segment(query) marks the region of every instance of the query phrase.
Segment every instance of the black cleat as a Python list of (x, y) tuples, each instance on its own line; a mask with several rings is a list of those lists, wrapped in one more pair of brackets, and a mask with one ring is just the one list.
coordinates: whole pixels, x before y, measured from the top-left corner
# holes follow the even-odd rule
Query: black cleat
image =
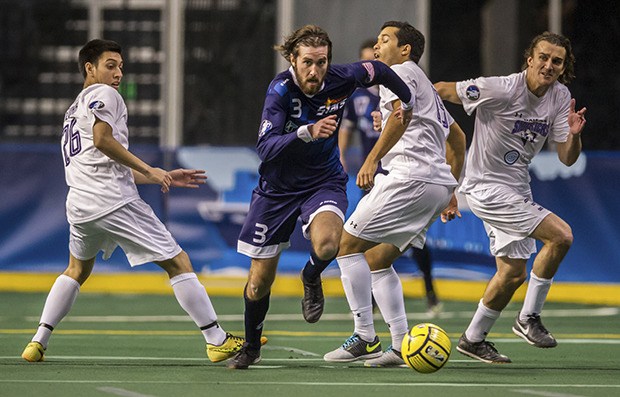
[(315, 280), (311, 281), (306, 280), (302, 270), (301, 278), (304, 289), (304, 295), (301, 302), (302, 306), (302, 311), (304, 319), (309, 323), (316, 323), (320, 318), (324, 309), (324, 297), (320, 275)]
[(477, 342), (470, 342), (466, 337), (464, 333), (460, 338), (456, 348), (460, 353), (483, 362), (493, 364), (502, 364), (511, 363), (511, 360), (506, 356), (499, 353), (492, 342), (488, 342), (484, 340)]
[(518, 336), (522, 338), (531, 345), (541, 348), (552, 348), (557, 346), (557, 341), (549, 331), (543, 325), (539, 315), (535, 314), (529, 315), (527, 321), (523, 322), (519, 320), (519, 314), (517, 314), (514, 325), (512, 328), (513, 332)]
[(251, 365), (256, 364), (261, 361), (260, 350), (249, 349), (246, 342), (239, 353), (235, 356), (228, 362), (227, 367), (231, 369), (247, 369)]

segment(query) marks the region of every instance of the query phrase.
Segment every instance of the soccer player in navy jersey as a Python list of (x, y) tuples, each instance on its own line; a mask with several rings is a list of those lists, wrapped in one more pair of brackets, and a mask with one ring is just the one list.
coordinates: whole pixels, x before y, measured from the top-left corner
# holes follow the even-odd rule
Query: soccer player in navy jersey
[(331, 65), (332, 44), (327, 33), (318, 26), (306, 25), (289, 35), (283, 44), (275, 47), (291, 64), (289, 69), (277, 75), (269, 86), (263, 110), (256, 151), (261, 159), (259, 185), (254, 189), (248, 214), (239, 236), (238, 251), (252, 258), (247, 284), (244, 291), (245, 309), (245, 331), (248, 338), (240, 353), (228, 363), (230, 368), (242, 369), (260, 361), (260, 341), (263, 325), (269, 306), (270, 290), (275, 277), (280, 253), (290, 245), (289, 240), (298, 218), (302, 220), (304, 236), (311, 241), (312, 251), (309, 259), (301, 274), (304, 290), (302, 309), (306, 322), (317, 322), (323, 311), (324, 302), (320, 274), (337, 255), (347, 205), (346, 188), (348, 177), (340, 163), (337, 133), (346, 100), (357, 87), (381, 84), (392, 90), (404, 104), (397, 116), (405, 126), (411, 119), (412, 95), (406, 84), (386, 65), (375, 60), (342, 65)]

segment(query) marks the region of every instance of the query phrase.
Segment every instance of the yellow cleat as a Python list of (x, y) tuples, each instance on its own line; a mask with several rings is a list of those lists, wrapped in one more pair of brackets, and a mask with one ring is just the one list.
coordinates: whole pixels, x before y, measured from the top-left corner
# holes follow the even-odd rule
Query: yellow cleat
[(26, 347), (23, 352), (21, 356), (24, 359), (29, 362), (41, 362), (45, 360), (44, 356), (45, 350), (42, 345), (38, 342), (30, 342)]
[[(221, 345), (206, 344), (206, 350), (209, 360), (215, 363), (226, 360), (236, 355), (241, 349), (245, 343), (245, 339), (241, 337), (235, 336), (229, 333), (226, 333), (226, 338)], [(261, 345), (267, 344), (268, 339), (262, 335), (261, 340)]]

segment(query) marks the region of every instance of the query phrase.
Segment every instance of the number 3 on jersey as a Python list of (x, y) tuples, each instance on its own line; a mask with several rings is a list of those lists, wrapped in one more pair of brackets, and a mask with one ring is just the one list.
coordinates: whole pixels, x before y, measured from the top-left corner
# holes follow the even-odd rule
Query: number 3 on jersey
[(65, 166), (68, 166), (70, 163), (70, 157), (73, 157), (81, 151), (81, 138), (78, 130), (74, 130), (76, 119), (72, 118), (65, 124), (63, 130), (63, 140), (62, 144)]
[(266, 240), (266, 234), (268, 230), (268, 226), (264, 224), (259, 223), (255, 223), (256, 229), (254, 233), (257, 237), (253, 238), (253, 242), (259, 244), (263, 244)]

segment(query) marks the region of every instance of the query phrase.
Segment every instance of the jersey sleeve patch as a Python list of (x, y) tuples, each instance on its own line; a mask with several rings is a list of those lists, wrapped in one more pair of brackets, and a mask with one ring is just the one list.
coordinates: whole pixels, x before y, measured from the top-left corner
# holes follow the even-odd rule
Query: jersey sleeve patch
[(280, 96), (284, 96), (287, 94), (288, 90), (287, 84), (288, 80), (289, 79), (286, 79), (274, 85), (273, 90), (279, 94)]
[(92, 110), (98, 110), (104, 108), (105, 106), (104, 102), (100, 100), (95, 100), (88, 105), (88, 108)]
[(269, 130), (271, 130), (273, 126), (272, 122), (266, 119), (262, 121), (259, 133), (259, 137), (261, 137), (266, 134)]
[(480, 98), (480, 89), (475, 85), (469, 85), (466, 89), (465, 94), (468, 100), (475, 101)]
[(366, 70), (368, 74), (368, 76), (366, 82), (368, 82), (368, 83), (374, 80), (375, 76), (375, 70), (373, 64), (369, 62), (363, 62), (362, 65)]

